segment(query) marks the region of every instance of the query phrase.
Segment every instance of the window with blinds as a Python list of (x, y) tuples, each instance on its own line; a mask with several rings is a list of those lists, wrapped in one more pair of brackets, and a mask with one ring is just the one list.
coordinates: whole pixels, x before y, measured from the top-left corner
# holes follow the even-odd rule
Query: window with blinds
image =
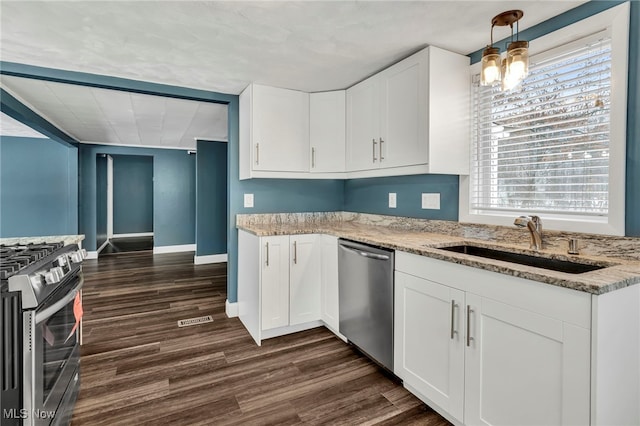
[(502, 93), (499, 87), (481, 87), (474, 78), (473, 99), (473, 137), (469, 206), (477, 211), (519, 211), (582, 215), (607, 216), (609, 207), (609, 164), (611, 73), (611, 40), (600, 35), (531, 58), (530, 74), (517, 88)]

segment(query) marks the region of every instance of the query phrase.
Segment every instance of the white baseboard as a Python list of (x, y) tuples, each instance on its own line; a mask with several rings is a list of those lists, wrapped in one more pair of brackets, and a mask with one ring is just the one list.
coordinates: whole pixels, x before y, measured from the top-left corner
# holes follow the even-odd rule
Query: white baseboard
[(187, 245), (182, 245), (160, 246), (155, 246), (153, 249), (153, 254), (175, 253), (182, 252), (196, 251), (196, 244), (185, 244)]
[(97, 249), (96, 253), (98, 254), (109, 244), (109, 240), (108, 239)]
[(98, 251), (87, 251), (87, 255), (86, 259), (98, 259)]
[(263, 330), (261, 334), (261, 340), (263, 340), (284, 335), (319, 327), (324, 326), (323, 322), (319, 320), (316, 320), (305, 323), (299, 324), (292, 326), (288, 326), (272, 329), (267, 330)]
[(225, 303), (225, 312), (228, 318), (238, 317), (239, 313), (238, 309), (238, 303), (236, 302), (232, 303), (228, 301), (228, 298)]
[(144, 237), (150, 237), (154, 236), (154, 232), (145, 232), (141, 233), (131, 233), (115, 234), (110, 237), (112, 238), (123, 238)]
[(208, 264), (221, 263), (227, 262), (228, 257), (226, 253), (222, 254), (209, 255), (199, 256), (194, 256), (194, 265)]

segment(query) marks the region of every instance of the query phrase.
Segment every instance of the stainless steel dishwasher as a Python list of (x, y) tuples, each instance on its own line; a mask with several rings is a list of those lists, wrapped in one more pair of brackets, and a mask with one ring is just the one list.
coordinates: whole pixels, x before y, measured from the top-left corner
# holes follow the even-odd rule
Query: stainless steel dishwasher
[(393, 372), (393, 342), (394, 264), (394, 251), (354, 242), (347, 240), (339, 239), (339, 331), (353, 344), (375, 361), (389, 370)]

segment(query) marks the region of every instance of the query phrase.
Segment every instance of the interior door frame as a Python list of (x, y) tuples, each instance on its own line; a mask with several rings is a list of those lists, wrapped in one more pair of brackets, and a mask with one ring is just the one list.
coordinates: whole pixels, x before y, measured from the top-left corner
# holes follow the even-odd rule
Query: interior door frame
[(113, 158), (111, 155), (107, 155), (107, 238), (108, 240), (112, 239), (114, 235), (113, 230), (113, 165)]

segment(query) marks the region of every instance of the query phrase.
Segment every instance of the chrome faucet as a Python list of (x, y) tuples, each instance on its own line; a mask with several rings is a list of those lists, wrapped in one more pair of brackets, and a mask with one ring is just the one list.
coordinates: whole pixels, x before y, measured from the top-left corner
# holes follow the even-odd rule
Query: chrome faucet
[(531, 239), (530, 248), (534, 250), (538, 250), (542, 249), (542, 223), (540, 217), (534, 215), (532, 216), (520, 216), (515, 219), (514, 224), (519, 227), (527, 227), (531, 235)]

